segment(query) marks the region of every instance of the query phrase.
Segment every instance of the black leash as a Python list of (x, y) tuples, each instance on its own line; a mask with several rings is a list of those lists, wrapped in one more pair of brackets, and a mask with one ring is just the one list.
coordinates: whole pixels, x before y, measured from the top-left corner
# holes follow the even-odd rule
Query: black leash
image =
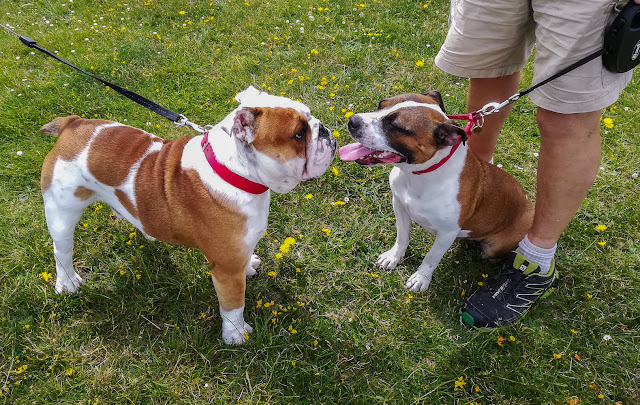
[(6, 31), (18, 37), (22, 43), (28, 47), (35, 49), (92, 78), (98, 81), (138, 104), (163, 117), (173, 122), (177, 125), (184, 126), (189, 126), (201, 133), (206, 132), (202, 127), (189, 121), (184, 115), (178, 114), (134, 92), (96, 76), (80, 68), (42, 47), (34, 40), (28, 37), (22, 36), (5, 26), (0, 24)]
[(479, 123), (474, 126), (474, 128), (481, 127), (485, 117), (498, 112), (505, 107), (538, 88), (595, 59), (605, 54), (607, 49), (603, 48), (583, 58), (564, 68), (555, 74), (538, 83), (535, 84), (511, 96), (502, 103), (492, 102), (485, 105), (482, 109), (472, 113), (475, 117), (475, 121)]

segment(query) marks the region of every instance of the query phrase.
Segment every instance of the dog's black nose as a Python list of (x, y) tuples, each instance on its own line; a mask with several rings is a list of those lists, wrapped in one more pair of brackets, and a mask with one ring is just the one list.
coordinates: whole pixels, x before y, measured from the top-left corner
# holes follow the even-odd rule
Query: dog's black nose
[(364, 123), (362, 118), (358, 115), (352, 115), (349, 119), (348, 124), (348, 128), (350, 132), (352, 131), (356, 131), (362, 127), (363, 123)]
[(330, 133), (329, 131), (324, 125), (320, 124), (319, 131), (318, 135), (319, 135), (320, 138), (328, 138), (330, 137)]

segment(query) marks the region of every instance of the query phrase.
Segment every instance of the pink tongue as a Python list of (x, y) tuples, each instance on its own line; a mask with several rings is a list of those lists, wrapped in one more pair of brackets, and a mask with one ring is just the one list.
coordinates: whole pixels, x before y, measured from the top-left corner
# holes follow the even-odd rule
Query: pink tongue
[(354, 161), (370, 154), (377, 151), (366, 147), (359, 143), (352, 143), (340, 148), (338, 152), (339, 158), (343, 161)]

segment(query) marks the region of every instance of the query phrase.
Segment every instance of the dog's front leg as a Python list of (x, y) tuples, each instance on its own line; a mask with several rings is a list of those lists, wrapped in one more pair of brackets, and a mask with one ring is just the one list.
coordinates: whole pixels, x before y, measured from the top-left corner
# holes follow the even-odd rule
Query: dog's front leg
[(448, 249), (452, 244), (460, 231), (460, 229), (453, 229), (455, 230), (441, 231), (436, 234), (435, 242), (423, 260), (417, 271), (412, 275), (411, 275), (406, 284), (406, 288), (412, 291), (423, 291), (427, 290), (432, 278), (435, 269)]
[(409, 244), (409, 238), (412, 221), (410, 216), (403, 204), (394, 193), (392, 201), (396, 222), (397, 235), (395, 243), (391, 249), (379, 255), (377, 262), (378, 266), (385, 269), (394, 269), (404, 256), (404, 255)]
[(219, 302), (219, 308), (222, 321), (222, 335), (223, 341), (227, 344), (242, 344), (247, 340), (248, 334), (253, 331), (252, 327), (245, 322), (243, 317), (246, 282), (245, 270), (249, 263), (243, 263), (236, 266), (226, 266), (216, 262), (212, 267), (212, 277)]

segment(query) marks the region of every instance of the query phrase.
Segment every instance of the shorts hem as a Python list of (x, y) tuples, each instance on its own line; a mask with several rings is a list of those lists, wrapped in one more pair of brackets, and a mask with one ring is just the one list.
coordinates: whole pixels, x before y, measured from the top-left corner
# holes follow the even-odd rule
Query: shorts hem
[(524, 66), (524, 64), (520, 64), (505, 66), (500, 66), (492, 68), (475, 69), (462, 67), (454, 64), (448, 61), (443, 57), (438, 54), (435, 59), (434, 62), (436, 66), (446, 73), (459, 77), (474, 78), (496, 78), (510, 75), (520, 71)]
[(597, 98), (597, 102), (587, 103), (568, 103), (550, 99), (534, 91), (529, 95), (531, 100), (536, 106), (556, 113), (565, 114), (587, 113), (600, 110), (608, 107), (614, 104), (618, 99), (624, 87), (621, 89), (614, 89), (604, 96)]

